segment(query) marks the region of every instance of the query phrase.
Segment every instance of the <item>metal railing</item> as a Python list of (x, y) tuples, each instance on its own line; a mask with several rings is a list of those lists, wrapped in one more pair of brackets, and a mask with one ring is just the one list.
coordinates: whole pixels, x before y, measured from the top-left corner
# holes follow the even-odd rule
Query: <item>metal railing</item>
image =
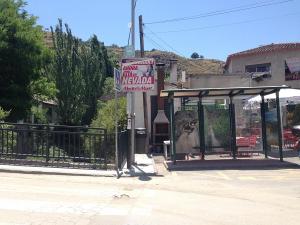
[(92, 128), (85, 126), (68, 126), (41, 124), (26, 124), (4, 123), (0, 123), (0, 163), (5, 164), (16, 164), (29, 165), (78, 168), (97, 169), (106, 169), (113, 166), (114, 160), (114, 150), (113, 152), (114, 139), (109, 138), (106, 129), (98, 128)]

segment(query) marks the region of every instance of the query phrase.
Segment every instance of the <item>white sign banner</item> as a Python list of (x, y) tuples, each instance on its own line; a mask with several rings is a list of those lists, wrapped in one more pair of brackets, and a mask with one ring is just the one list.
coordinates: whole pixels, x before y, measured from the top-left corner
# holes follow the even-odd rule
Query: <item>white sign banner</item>
[(122, 76), (121, 74), (122, 90), (124, 92), (146, 92), (152, 90), (154, 90), (155, 84), (155, 80), (154, 76), (155, 72), (155, 60), (153, 59), (140, 59), (139, 61), (137, 58), (135, 62), (122, 63)]

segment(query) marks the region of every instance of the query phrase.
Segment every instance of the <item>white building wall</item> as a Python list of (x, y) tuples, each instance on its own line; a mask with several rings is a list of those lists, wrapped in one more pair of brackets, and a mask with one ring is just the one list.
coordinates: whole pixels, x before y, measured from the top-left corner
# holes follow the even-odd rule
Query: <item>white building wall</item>
[(260, 82), (253, 81), (251, 86), (258, 86), (281, 85), (287, 85), (293, 88), (300, 88), (300, 80), (289, 81), (285, 81), (285, 60), (288, 58), (292, 58), (296, 57), (300, 58), (300, 50), (289, 50), (287, 51), (281, 51), (266, 53), (262, 55), (256, 54), (251, 56), (247, 56), (233, 57), (228, 67), (229, 74), (241, 74), (245, 73), (245, 66), (250, 65), (262, 64), (267, 63), (271, 63), (271, 71), (272, 77), (264, 80)]

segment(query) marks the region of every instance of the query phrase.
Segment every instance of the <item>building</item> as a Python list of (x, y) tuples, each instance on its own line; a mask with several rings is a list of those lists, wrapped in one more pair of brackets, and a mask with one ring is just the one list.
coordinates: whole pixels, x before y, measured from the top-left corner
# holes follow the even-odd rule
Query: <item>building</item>
[(248, 77), (250, 81), (250, 86), (284, 85), (292, 86), (290, 87), (295, 88), (300, 88), (300, 43), (285, 43), (281, 44), (273, 44), (262, 46), (244, 51), (236, 53), (229, 55), (226, 61), (225, 68), (225, 75), (240, 74), (244, 74), (244, 76)]

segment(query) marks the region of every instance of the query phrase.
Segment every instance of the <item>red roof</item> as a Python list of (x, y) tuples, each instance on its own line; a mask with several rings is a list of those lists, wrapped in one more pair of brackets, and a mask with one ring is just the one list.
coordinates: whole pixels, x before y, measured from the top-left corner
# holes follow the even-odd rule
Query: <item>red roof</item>
[(227, 57), (226, 64), (225, 66), (227, 66), (230, 62), (232, 58), (247, 56), (254, 55), (263, 54), (272, 52), (276, 52), (286, 50), (291, 50), (300, 49), (300, 43), (282, 43), (278, 44), (273, 44), (262, 46), (244, 51), (232, 54)]

